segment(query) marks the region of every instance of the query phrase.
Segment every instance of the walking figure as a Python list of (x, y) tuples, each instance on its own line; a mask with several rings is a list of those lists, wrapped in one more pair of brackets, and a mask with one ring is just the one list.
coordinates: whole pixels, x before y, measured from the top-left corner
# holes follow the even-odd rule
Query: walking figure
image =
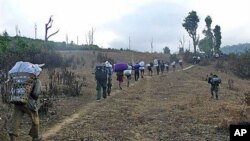
[(214, 94), (216, 98), (217, 101), (218, 99), (219, 85), (221, 83), (221, 79), (216, 75), (211, 73), (208, 79), (208, 83), (211, 84), (211, 90), (210, 88), (211, 92), (211, 98), (214, 98)]

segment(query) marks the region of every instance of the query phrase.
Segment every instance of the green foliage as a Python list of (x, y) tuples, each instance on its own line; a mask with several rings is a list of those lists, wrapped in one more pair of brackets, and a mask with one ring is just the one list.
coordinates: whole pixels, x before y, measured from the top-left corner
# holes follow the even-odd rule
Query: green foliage
[(210, 46), (209, 39), (207, 38), (203, 38), (205, 39), (201, 39), (198, 45), (200, 50), (200, 51), (205, 52), (206, 55), (212, 55), (212, 51)]
[(170, 51), (169, 46), (168, 48), (167, 46), (163, 48), (163, 52), (166, 54), (170, 54)]
[(212, 18), (209, 16), (208, 15), (205, 19), (206, 24), (207, 28), (211, 30)]
[(0, 35), (0, 54), (6, 52), (7, 49), (9, 45), (10, 39), (7, 32), (5, 31), (4, 30), (3, 35)]
[(215, 48), (215, 52), (220, 52), (220, 48), (222, 36), (221, 35), (221, 30), (220, 26), (216, 25), (213, 31), (214, 32), (215, 44), (214, 48), (215, 46), (214, 50)]
[(6, 35), (8, 34), (3, 34), (6, 36), (0, 36), (0, 42), (1, 46), (0, 55), (0, 63), (1, 69), (5, 69), (8, 70), (12, 66), (18, 61), (28, 61), (34, 63), (45, 63), (47, 68), (48, 67), (52, 67), (65, 66), (64, 63), (65, 65), (63, 58), (57, 53), (53, 50), (54, 44), (48, 43), (41, 40), (36, 40), (24, 37), (20, 37), (16, 36), (17, 37), (10, 37)]
[(199, 17), (197, 15), (196, 11), (192, 11), (188, 13), (190, 14), (184, 19), (184, 23), (181, 25), (185, 28), (189, 35), (193, 40), (194, 51), (196, 54), (196, 46), (198, 43), (197, 30), (199, 21)]
[(203, 34), (206, 36), (204, 38), (200, 40), (199, 44), (198, 44), (201, 51), (206, 52), (204, 53), (208, 56), (212, 56), (214, 49), (214, 44), (213, 39), (214, 37), (211, 29), (212, 19), (210, 16), (207, 16), (205, 19), (206, 27), (207, 28), (203, 30)]

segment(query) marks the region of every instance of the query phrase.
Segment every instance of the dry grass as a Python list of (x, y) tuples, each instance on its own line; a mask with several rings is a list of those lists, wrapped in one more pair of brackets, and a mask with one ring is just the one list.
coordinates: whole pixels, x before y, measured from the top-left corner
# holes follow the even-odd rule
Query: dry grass
[[(154, 71), (153, 77), (147, 76), (136, 83), (132, 78), (132, 86), (126, 89), (126, 83), (123, 83), (123, 90), (119, 90), (115, 75), (113, 75), (113, 86), (111, 96), (99, 103), (95, 102), (95, 82), (92, 74), (93, 70), (91, 61), (96, 61), (97, 52), (93, 53), (92, 51), (76, 52), (63, 52), (63, 54), (68, 57), (72, 55), (79, 57), (83, 56), (86, 62), (85, 67), (78, 67), (74, 72), (80, 75), (86, 75), (88, 84), (82, 89), (83, 95), (75, 98), (61, 98), (61, 103), (58, 104), (58, 118), (50, 122), (50, 125), (42, 123), (42, 131), (44, 132), (51, 128), (52, 124), (60, 124), (60, 119), (69, 118), (71, 114), (78, 113), (79, 117), (72, 122), (66, 125), (57, 133), (47, 139), (53, 141), (83, 140), (120, 141), (135, 140), (150, 141), (155, 140), (182, 141), (229, 140), (228, 125), (234, 122), (239, 122), (247, 120), (250, 112), (249, 107), (246, 106), (244, 93), (250, 91), (248, 86), (250, 82), (246, 80), (242, 80), (229, 73), (216, 72), (212, 67), (207, 66), (205, 67), (197, 66), (185, 71), (172, 72), (168, 74), (166, 72), (162, 75), (157, 76)], [(211, 72), (218, 74), (222, 79), (222, 83), (220, 89), (219, 100), (211, 99), (210, 91), (210, 87), (204, 78)], [(114, 53), (110, 52), (106, 55), (113, 59), (123, 61), (131, 61), (130, 53)], [(155, 57), (147, 54), (139, 54), (134, 56), (134, 61), (143, 60), (147, 62), (151, 61)], [(236, 90), (230, 90), (227, 83), (228, 79), (233, 79)], [(41, 75), (44, 82), (48, 80), (46, 71)], [(28, 138), (23, 135), (24, 140)]]

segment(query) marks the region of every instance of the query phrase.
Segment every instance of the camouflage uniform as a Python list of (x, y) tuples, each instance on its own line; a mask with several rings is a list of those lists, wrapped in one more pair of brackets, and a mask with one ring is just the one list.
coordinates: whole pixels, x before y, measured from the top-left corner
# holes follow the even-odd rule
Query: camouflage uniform
[(37, 103), (38, 96), (41, 94), (41, 81), (38, 79), (36, 79), (35, 84), (33, 88), (33, 90), (28, 100), (28, 103), (24, 105), (20, 105), (16, 104), (14, 106), (14, 110), (12, 115), (10, 131), (9, 132), (10, 138), (11, 136), (11, 141), (15, 141), (17, 139), (15, 138), (19, 136), (19, 129), (22, 118), (25, 113), (29, 115), (32, 121), (32, 126), (30, 130), (29, 134), (33, 139), (34, 140), (38, 140), (39, 136), (39, 119)]
[(211, 84), (211, 90), (210, 88), (211, 92), (211, 96), (213, 99), (215, 93), (216, 99), (218, 99), (218, 93), (219, 89), (218, 85), (214, 84)]
[(219, 77), (216, 75), (211, 74), (208, 78), (208, 83), (211, 84), (211, 89), (210, 87), (211, 94), (211, 98), (213, 98), (215, 94), (217, 101), (218, 99), (219, 85), (221, 82), (220, 80), (219, 82), (215, 84), (210, 81), (215, 77)]

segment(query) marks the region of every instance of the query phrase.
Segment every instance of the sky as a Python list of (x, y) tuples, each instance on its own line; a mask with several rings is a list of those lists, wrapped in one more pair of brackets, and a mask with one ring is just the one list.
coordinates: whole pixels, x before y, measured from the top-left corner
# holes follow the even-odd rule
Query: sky
[(49, 32), (52, 33), (59, 29), (59, 33), (49, 39), (55, 41), (66, 41), (66, 35), (68, 35), (69, 42), (77, 43), (78, 36), (78, 44), (86, 44), (86, 35), (93, 27), (94, 31), (94, 43), (103, 48), (129, 48), (129, 38), (131, 49), (144, 52), (151, 52), (151, 42), (153, 42), (153, 51), (162, 52), (164, 47), (168, 46), (172, 52), (178, 51), (180, 37), (185, 39), (185, 49), (189, 48), (189, 40), (192, 48), (192, 41), (185, 30), (182, 26), (183, 20), (187, 17), (189, 12), (193, 10), (197, 12), (200, 20), (197, 32), (200, 36), (201, 40), (204, 36), (201, 31), (205, 29), (205, 18), (209, 15), (212, 19), (212, 29), (216, 25), (221, 26), (222, 38), (222, 46), (250, 42), (250, 20), (249, 16), (250, 10), (250, 0), (0, 0), (0, 32), (7, 31), (11, 37), (16, 35), (16, 26), (20, 30), (21, 36), (35, 38), (35, 23), (37, 26), (37, 38), (44, 39), (45, 29), (45, 25), (48, 21), (50, 16), (53, 15), (53, 25)]

